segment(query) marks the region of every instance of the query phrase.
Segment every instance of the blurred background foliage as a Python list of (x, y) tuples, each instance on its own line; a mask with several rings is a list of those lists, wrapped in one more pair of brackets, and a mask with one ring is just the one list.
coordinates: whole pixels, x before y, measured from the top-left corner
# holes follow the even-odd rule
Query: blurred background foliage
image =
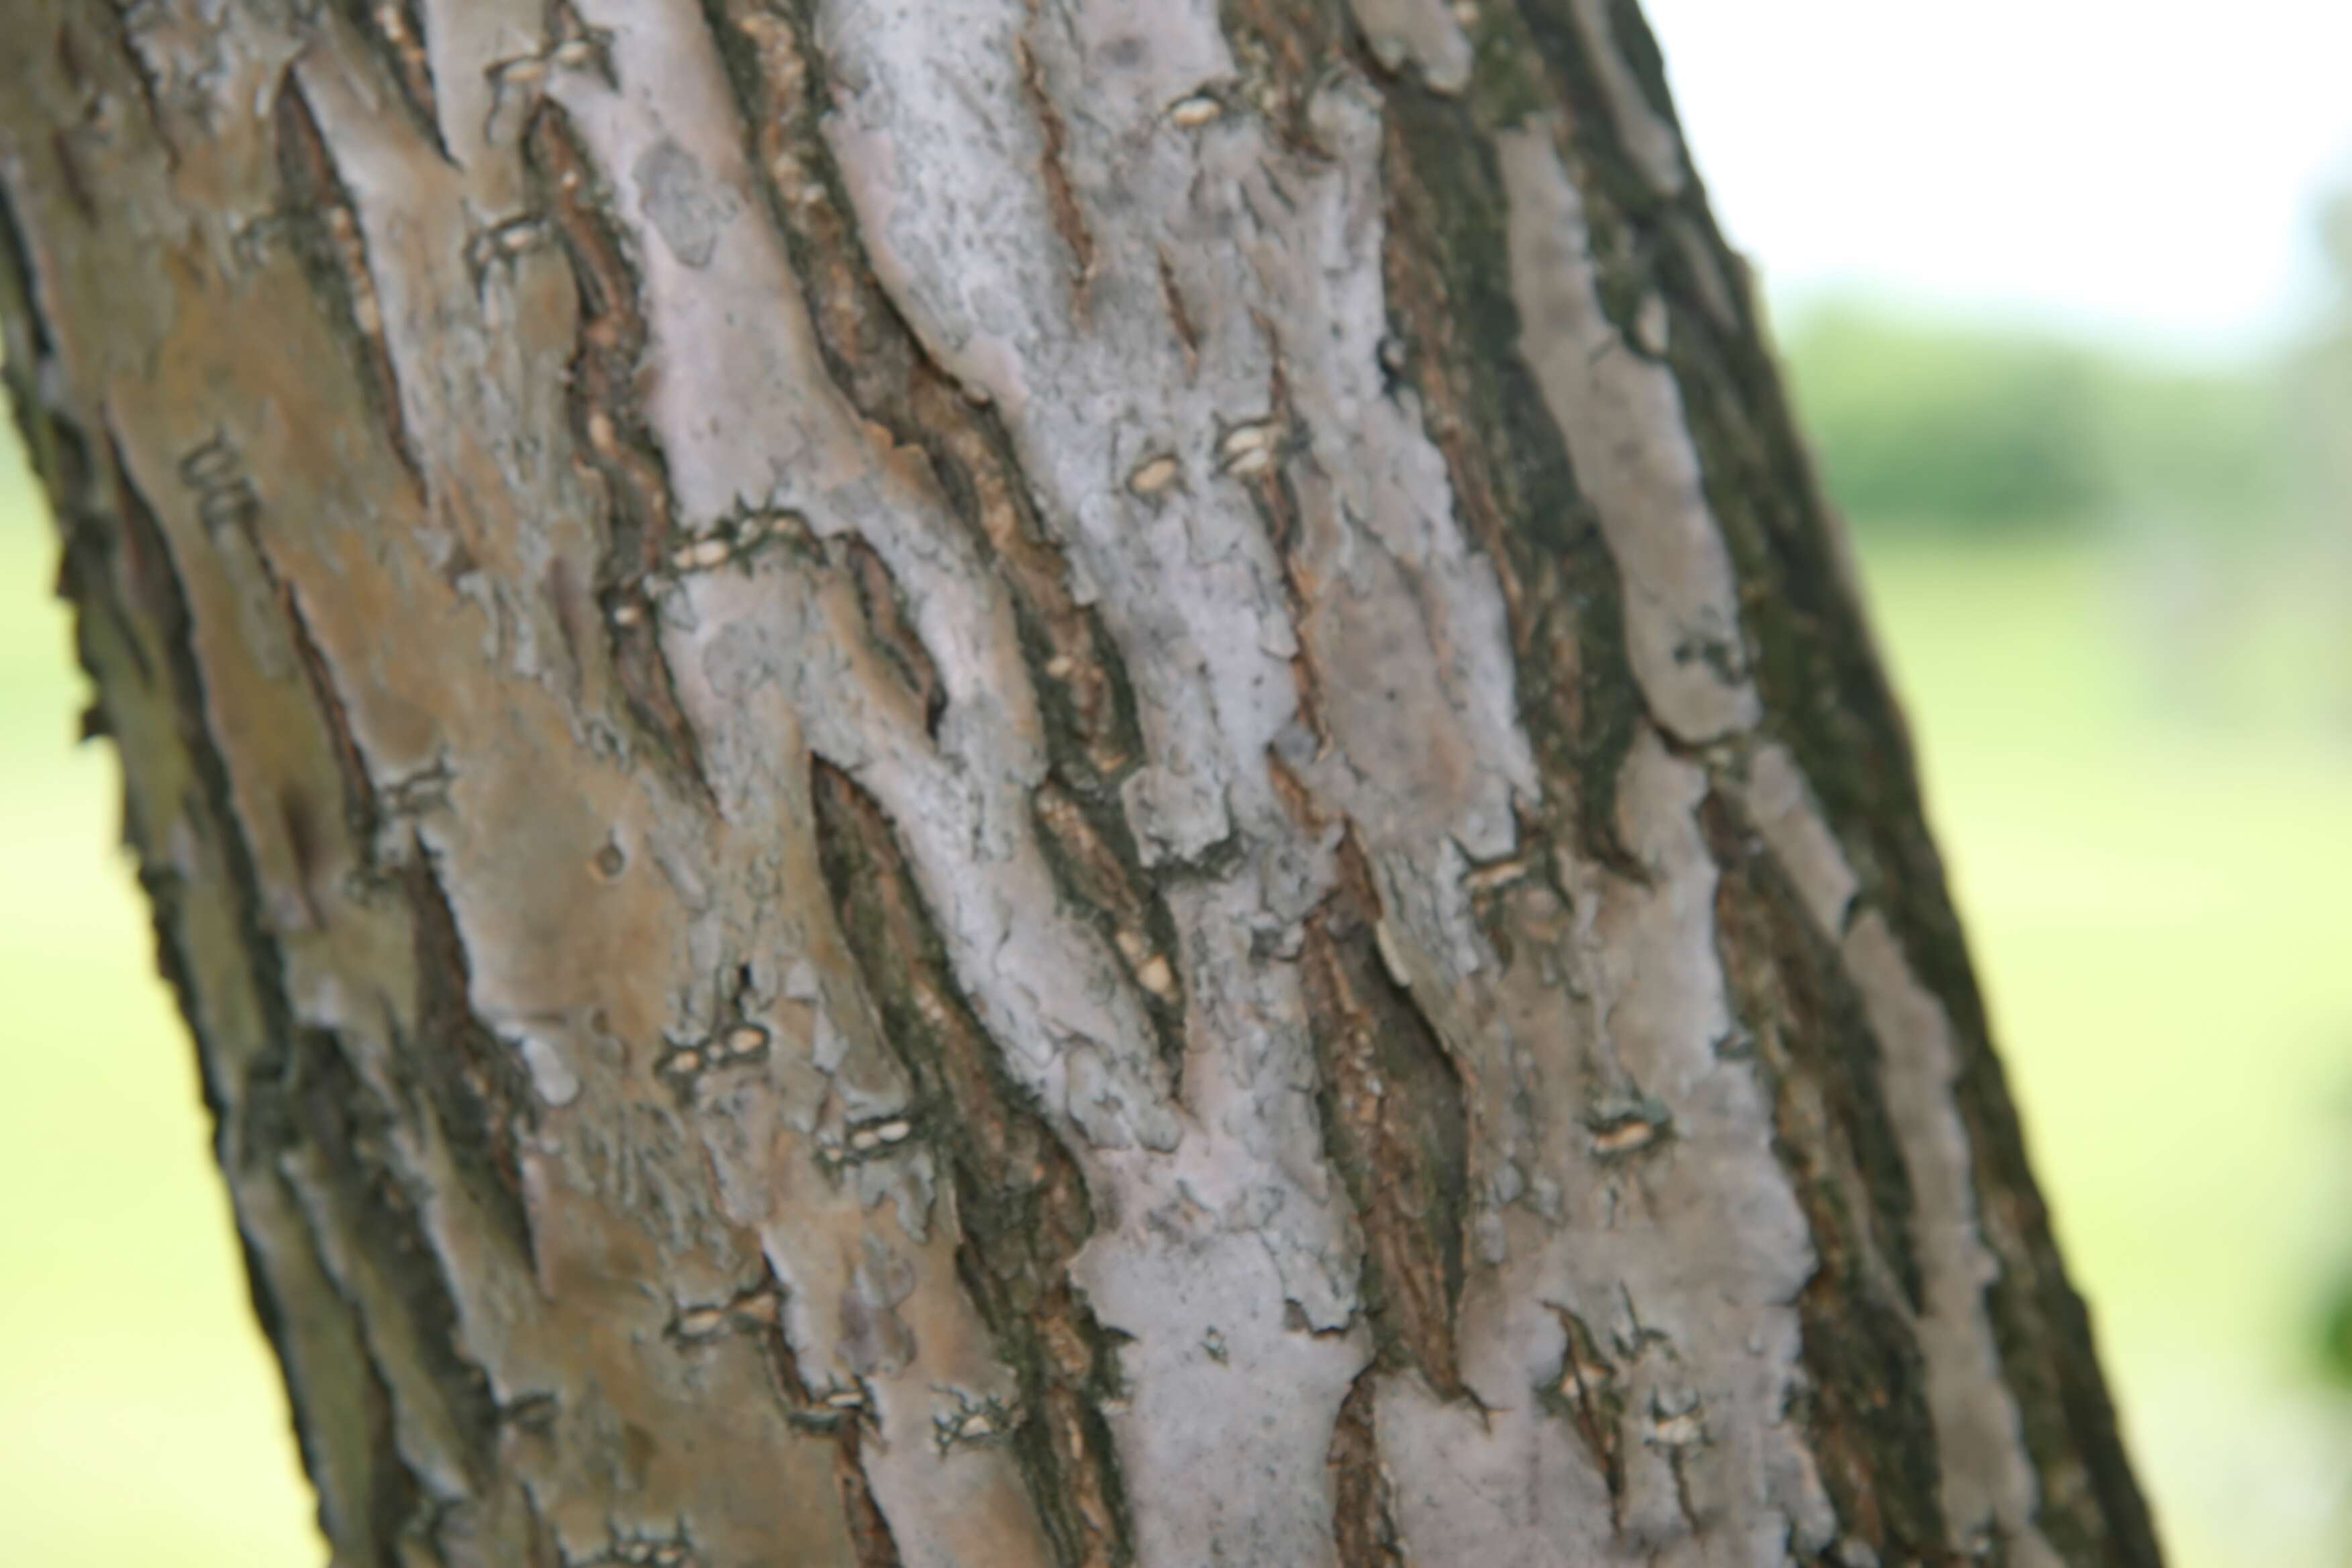
[[(2094, 1312), (2126, 1428), (2173, 1560), (2183, 1568), (2314, 1568), (2352, 1563), (2352, 199), (2337, 199), (2315, 224), (2326, 275), (2296, 329), (2224, 353), (2162, 347), (2146, 336), (1922, 303), (1898, 290), (1812, 289), (1776, 300), (1780, 346), (1831, 495), (1855, 535), (1877, 625), (1917, 734), (1935, 816), (2055, 1219)], [(85, 693), (49, 584), (56, 545), (11, 437), (0, 440), (0, 1030), (11, 1076), (0, 1121), (0, 1468), (9, 1479), (9, 1559), (56, 1565), (283, 1568), (320, 1561), (274, 1369), (252, 1323), (187, 1043), (153, 970), (145, 910), (115, 841), (118, 788), (111, 750), (69, 744)]]
[(1855, 534), (1879, 625), (1919, 738), (1936, 816), (2042, 1176), (2078, 1281), (2090, 1298), (2128, 1434), (2174, 1562), (2187, 1568), (2352, 1563), (2352, 194), (2324, 203), (2315, 225), (2326, 275), (2298, 330), (2228, 354), (2168, 352), (2135, 334), (2063, 331), (1845, 290), (1781, 304), (1783, 359), (1829, 493)]
[(2266, 366), (2187, 367), (2029, 329), (1944, 319), (1863, 296), (1820, 300), (1793, 312), (1782, 345), (1830, 491), (1858, 525), (1873, 531), (2031, 533), (2112, 522), (2231, 528), (2278, 519), (2287, 486), (2278, 385)]

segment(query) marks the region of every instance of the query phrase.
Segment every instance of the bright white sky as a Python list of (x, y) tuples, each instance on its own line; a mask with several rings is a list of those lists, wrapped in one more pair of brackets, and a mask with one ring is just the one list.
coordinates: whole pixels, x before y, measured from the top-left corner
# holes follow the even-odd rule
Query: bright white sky
[(2029, 314), (2071, 327), (2133, 335), (2182, 349), (2229, 352), (2276, 338), (2309, 311), (2320, 284), (2312, 221), (2320, 192), (2352, 182), (2352, 0), (1644, 0), (1699, 167), (1734, 243), (1758, 263), (1776, 297), (1798, 297), (1832, 280), (1969, 311)]

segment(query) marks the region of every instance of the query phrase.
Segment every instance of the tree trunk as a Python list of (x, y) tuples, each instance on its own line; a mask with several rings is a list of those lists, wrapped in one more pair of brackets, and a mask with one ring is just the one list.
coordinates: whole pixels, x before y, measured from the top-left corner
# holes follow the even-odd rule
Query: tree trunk
[(170, 973), (196, 1037), (259, 1313), (278, 1350), (339, 1564), (1388, 1564), (2154, 1563), (2157, 1549), (2032, 1177), (1920, 809), (1914, 769), (1736, 261), (1711, 223), (1632, 0), (938, 0), (6, 1), (0, 146), (11, 386), (67, 537), (65, 575)]

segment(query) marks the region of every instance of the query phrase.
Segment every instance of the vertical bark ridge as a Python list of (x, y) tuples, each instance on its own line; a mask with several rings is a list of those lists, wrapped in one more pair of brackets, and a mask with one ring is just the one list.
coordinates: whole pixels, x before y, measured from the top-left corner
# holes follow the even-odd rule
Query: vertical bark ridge
[(1742, 1031), (1738, 1043), (1772, 1078), (1780, 1141), (1797, 1179), (1821, 1262), (1800, 1300), (1810, 1379), (1801, 1411), (1848, 1542), (1866, 1546), (1883, 1562), (1933, 1559), (1944, 1551), (1947, 1530), (1937, 1489), (1937, 1447), (1916, 1325), (1924, 1289), (1909, 1235), (1915, 1200), (1879, 1080), (1877, 1041), (1832, 944), (1815, 930), (1797, 894), (1738, 807), (1718, 792), (1706, 801), (1703, 818), (1714, 856), (1724, 870), (1716, 899), (1718, 937)]
[(1019, 1403), (985, 1441), (1011, 1443), (1065, 1568), (1133, 1561), (1122, 1486), (1099, 1405), (1121, 1393), (1116, 1345), (1069, 1279), (1070, 1262), (1095, 1226), (1076, 1165), (1025, 1093), (1003, 1076), (1002, 1054), (962, 997), (891, 826), (877, 802), (839, 770), (819, 761), (812, 787), (827, 883), (861, 971), (880, 1005), (885, 1029), (916, 1087), (915, 1117), (945, 1152), (963, 1237), (959, 1269), (1020, 1382)]
[(1391, 91), (1387, 160), (1391, 216), (1383, 262), (1393, 323), (1392, 374), (1423, 399), (1468, 529), (1496, 570), (1512, 631), (1520, 711), (1545, 770), (1551, 828), (1594, 859), (1630, 870), (1633, 864), (1616, 837), (1616, 784), (1643, 711), (1626, 658), (1619, 574), (1525, 363), (1511, 349), (1520, 328), (1506, 266), (1507, 207), (1494, 156), (1469, 107), (1424, 94)]
[[(1976, 1222), (2000, 1263), (1983, 1297), (2035, 1473), (2050, 1543), (2069, 1559), (2111, 1552), (2128, 1562), (2155, 1562), (2154, 1536), (2122, 1451), (2081, 1301), (2066, 1280), (2024, 1152), (1925, 816), (1906, 732), (1869, 638), (1837, 521), (1829, 515), (1781, 393), (1767, 332), (1740, 267), (1715, 227), (1695, 178), (1660, 179), (1657, 160), (1629, 147), (1622, 124), (1606, 116), (1577, 119), (1573, 141), (1590, 175), (1593, 208), (1623, 240), (1595, 239), (1595, 256), (1622, 280), (1602, 293), (1630, 331), (1647, 289), (1667, 302), (1664, 357), (1675, 372), (1712, 508), (1737, 564), (1757, 685), (1870, 903), (1885, 910), (1906, 956), (1955, 1032), (1955, 1095), (1965, 1124)], [(1633, 5), (1582, 5), (1577, 27), (1533, 26), (1545, 63), (1577, 92), (1591, 91), (1605, 50), (1651, 112), (1671, 128), (1671, 110), (1655, 47)], [(1885, 1039), (1888, 1052), (1916, 1047)]]
[[(703, 0), (705, 16), (728, 72), (767, 210), (790, 255), (831, 379), (863, 416), (926, 455), (944, 498), (1012, 595), (1030, 683), (1044, 718), (1053, 775), (1032, 798), (1038, 831), (1065, 896), (1088, 910), (1139, 985), (1171, 1064), (1181, 1065), (1183, 983), (1165, 896), (1139, 855), (1118, 800), (1119, 788), (1140, 762), (1141, 743), (1123, 667), (1097, 612), (1074, 597), (1067, 559), (1041, 533), (1003, 428), (966, 399), (910, 332), (875, 279), (842, 193), (841, 174), (817, 124), (829, 91), (824, 55), (808, 39), (812, 20), (760, 0)], [(888, 638), (902, 663), (930, 665), (919, 636), (903, 616)], [(888, 573), (870, 547), (855, 544), (864, 560)], [(944, 692), (927, 681), (927, 702), (943, 702)]]

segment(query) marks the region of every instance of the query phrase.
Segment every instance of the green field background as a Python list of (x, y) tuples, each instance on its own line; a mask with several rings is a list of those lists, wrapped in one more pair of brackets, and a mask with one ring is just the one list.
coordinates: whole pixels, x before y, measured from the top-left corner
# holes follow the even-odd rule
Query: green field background
[[(2352, 1413), (2322, 1373), (2323, 1306), (2352, 1260), (2352, 712), (2339, 613), (2352, 578), (2300, 567), (2203, 566), (2077, 531), (1864, 533), (1874, 615), (1923, 746), (1932, 805), (2060, 1229), (2093, 1307), (2131, 1437), (2174, 1561), (2185, 1568), (2297, 1568), (2352, 1562)], [(55, 545), (12, 444), (0, 453), (0, 1458), (7, 1562), (58, 1567), (287, 1568), (322, 1562), (273, 1363), (252, 1325), (187, 1043), (155, 972), (145, 913), (118, 841), (117, 762), (109, 747), (71, 743), (85, 693), (50, 587)]]

